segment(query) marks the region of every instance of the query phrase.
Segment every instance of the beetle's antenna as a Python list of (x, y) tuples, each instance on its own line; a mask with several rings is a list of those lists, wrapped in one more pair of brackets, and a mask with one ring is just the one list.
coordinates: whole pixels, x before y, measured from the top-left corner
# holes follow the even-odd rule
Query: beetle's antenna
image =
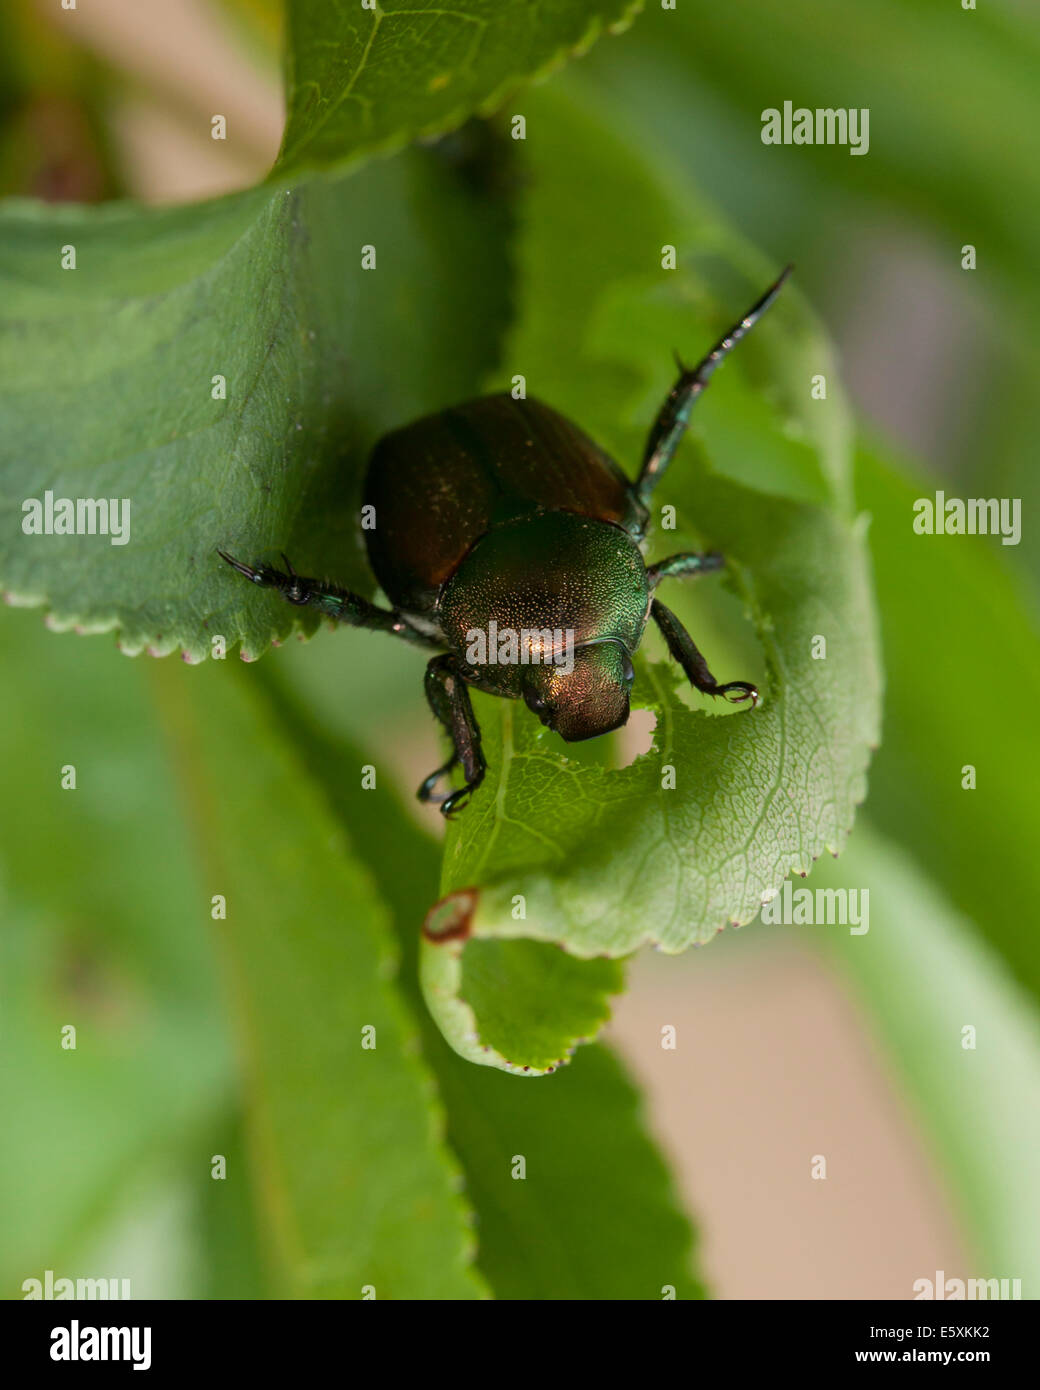
[(656, 419), (648, 438), (640, 474), (634, 489), (637, 498), (645, 507), (654, 488), (670, 462), (687, 427), (694, 403), (707, 386), (714, 372), (733, 348), (752, 328), (773, 303), (794, 267), (788, 263), (777, 279), (715, 345), (695, 368), (685, 368), (676, 353), (680, 374)]

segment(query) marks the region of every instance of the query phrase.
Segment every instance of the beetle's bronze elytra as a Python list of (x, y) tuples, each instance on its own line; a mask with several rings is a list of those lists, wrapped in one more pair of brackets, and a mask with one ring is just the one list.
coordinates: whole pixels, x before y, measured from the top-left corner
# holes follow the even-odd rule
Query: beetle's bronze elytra
[[(220, 550), (221, 557), (253, 583), (276, 589), (288, 603), (312, 606), (341, 623), (384, 631), (436, 651), (425, 672), (426, 699), (453, 743), (452, 757), (418, 789), (421, 801), (438, 800), (445, 816), (460, 808), (480, 784), (487, 769), (467, 687), (525, 701), (546, 725), (571, 742), (607, 733), (627, 722), (635, 653), (649, 617), (658, 624), (670, 652), (697, 690), (735, 702), (757, 701), (758, 691), (744, 680), (718, 684), (688, 632), (654, 594), (661, 580), (703, 574), (724, 564), (720, 554), (675, 554), (646, 567), (642, 553), (652, 491), (676, 452), (694, 404), (722, 360), (771, 305), (790, 271), (790, 266), (698, 364), (681, 372), (650, 431), (639, 476), (631, 483), (613, 460), (576, 426), (537, 399), (487, 396), (422, 419), (383, 437), (372, 450), (363, 501), (374, 509), (375, 527), (365, 531), (370, 565), (392, 608), (382, 609), (358, 595), (296, 574), (287, 558), (285, 571), (248, 565)], [(438, 797), (434, 787), (460, 764), (465, 786)], [(507, 646), (495, 649), (494, 638), (509, 634)]]

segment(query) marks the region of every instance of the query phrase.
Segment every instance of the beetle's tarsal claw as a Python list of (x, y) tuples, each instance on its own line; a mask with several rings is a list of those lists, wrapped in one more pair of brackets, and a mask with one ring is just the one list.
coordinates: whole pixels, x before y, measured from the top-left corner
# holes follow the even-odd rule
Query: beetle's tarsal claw
[[(449, 819), (453, 819), (455, 815), (467, 805), (473, 793), (481, 783), (483, 779), (483, 770), (481, 770), (479, 776), (473, 781), (467, 783), (461, 788), (445, 796), (423, 798), (420, 791), (420, 799), (427, 799), (438, 803), (442, 815)], [(454, 760), (452, 763), (441, 769), (423, 784), (424, 789), (433, 780), (451, 769), (458, 760)]]
[(449, 773), (456, 766), (458, 759), (453, 756), (449, 761), (433, 772), (423, 781), (416, 794), (419, 801), (423, 803), (444, 803), (450, 799), (450, 794), (435, 795), (434, 790), (438, 781)]
[(261, 572), (243, 562), (237, 560), (225, 551), (218, 548), (217, 554), (234, 569), (252, 582), (259, 583), (263, 581)]
[(448, 799), (449, 793), (436, 793), (434, 789), (438, 774), (433, 774), (422, 784), (417, 793), (417, 799), (424, 804), (439, 805)]
[(454, 815), (465, 807), (474, 789), (468, 785), (444, 798), (440, 806), (441, 814), (451, 820)]
[(715, 694), (724, 696), (730, 703), (738, 704), (750, 700), (753, 706), (757, 704), (759, 693), (756, 687), (748, 682), (735, 681), (719, 686)]

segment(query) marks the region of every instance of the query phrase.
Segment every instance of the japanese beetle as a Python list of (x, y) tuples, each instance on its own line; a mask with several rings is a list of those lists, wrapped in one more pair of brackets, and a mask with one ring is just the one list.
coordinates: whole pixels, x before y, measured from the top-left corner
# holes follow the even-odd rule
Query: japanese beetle
[[(425, 672), (426, 699), (452, 742), (452, 756), (418, 788), (420, 801), (438, 800), (445, 816), (460, 808), (484, 779), (486, 767), (468, 687), (525, 701), (544, 723), (570, 742), (606, 734), (627, 722), (635, 653), (649, 617), (658, 624), (671, 654), (697, 690), (735, 702), (757, 701), (758, 691), (745, 680), (719, 684), (677, 617), (654, 596), (661, 579), (696, 576), (723, 566), (720, 554), (674, 554), (647, 567), (642, 554), (651, 494), (677, 450), (696, 400), (725, 356), (771, 305), (790, 271), (790, 266), (694, 369), (683, 368), (650, 431), (638, 479), (633, 484), (610, 457), (570, 421), (535, 399), (514, 399), (507, 394), (484, 397), (418, 420), (377, 441), (366, 472), (364, 503), (374, 508), (375, 527), (365, 531), (370, 566), (392, 607), (388, 610), (329, 583), (299, 576), (285, 556), (285, 571), (245, 564), (221, 550), (222, 559), (255, 584), (276, 589), (290, 604), (313, 606), (340, 623), (380, 630), (436, 651)], [(448, 795), (435, 796), (435, 786), (459, 764), (466, 784)], [(502, 649), (490, 645), (503, 634), (512, 634)]]

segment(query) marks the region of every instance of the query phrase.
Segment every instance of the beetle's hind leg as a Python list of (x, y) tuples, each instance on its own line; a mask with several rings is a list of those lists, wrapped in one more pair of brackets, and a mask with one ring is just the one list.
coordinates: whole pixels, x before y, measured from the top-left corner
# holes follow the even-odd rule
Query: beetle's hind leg
[(652, 492), (671, 461), (687, 428), (693, 405), (706, 388), (714, 372), (736, 344), (746, 335), (774, 301), (792, 268), (788, 265), (775, 282), (744, 315), (715, 345), (696, 367), (687, 368), (679, 361), (680, 374), (653, 424), (645, 448), (641, 471), (633, 490), (639, 502), (647, 507)]
[(295, 606), (314, 608), (336, 621), (352, 626), (385, 632), (416, 644), (428, 647), (441, 645), (411, 627), (398, 613), (380, 608), (358, 595), (320, 580), (298, 576), (287, 556), (283, 555), (286, 573), (267, 565), (254, 567), (236, 559), (223, 550), (217, 550), (221, 558), (240, 574), (260, 587), (275, 589), (286, 601)]
[(672, 555), (648, 567), (647, 572), (648, 581), (651, 592), (664, 578), (680, 578), (691, 577), (719, 570), (725, 565), (724, 557), (717, 552), (703, 553), (694, 553), (690, 552)]
[(757, 703), (759, 693), (756, 687), (748, 682), (738, 681), (719, 684), (711, 673), (703, 656), (698, 649), (689, 634), (672, 611), (655, 599), (651, 606), (651, 615), (661, 631), (672, 657), (679, 663), (693, 686), (703, 693), (713, 696), (722, 696), (732, 703), (741, 703), (750, 699), (753, 704)]
[[(432, 711), (452, 740), (453, 754), (447, 762), (424, 780), (417, 793), (420, 802), (439, 801), (442, 814), (449, 817), (463, 806), (485, 777), (486, 765), (482, 752), (480, 731), (475, 718), (466, 684), (459, 675), (455, 658), (448, 653), (432, 659), (427, 667), (425, 679), (426, 696)], [(450, 772), (459, 763), (466, 779), (464, 787), (443, 797), (434, 797), (434, 788), (438, 780)]]

